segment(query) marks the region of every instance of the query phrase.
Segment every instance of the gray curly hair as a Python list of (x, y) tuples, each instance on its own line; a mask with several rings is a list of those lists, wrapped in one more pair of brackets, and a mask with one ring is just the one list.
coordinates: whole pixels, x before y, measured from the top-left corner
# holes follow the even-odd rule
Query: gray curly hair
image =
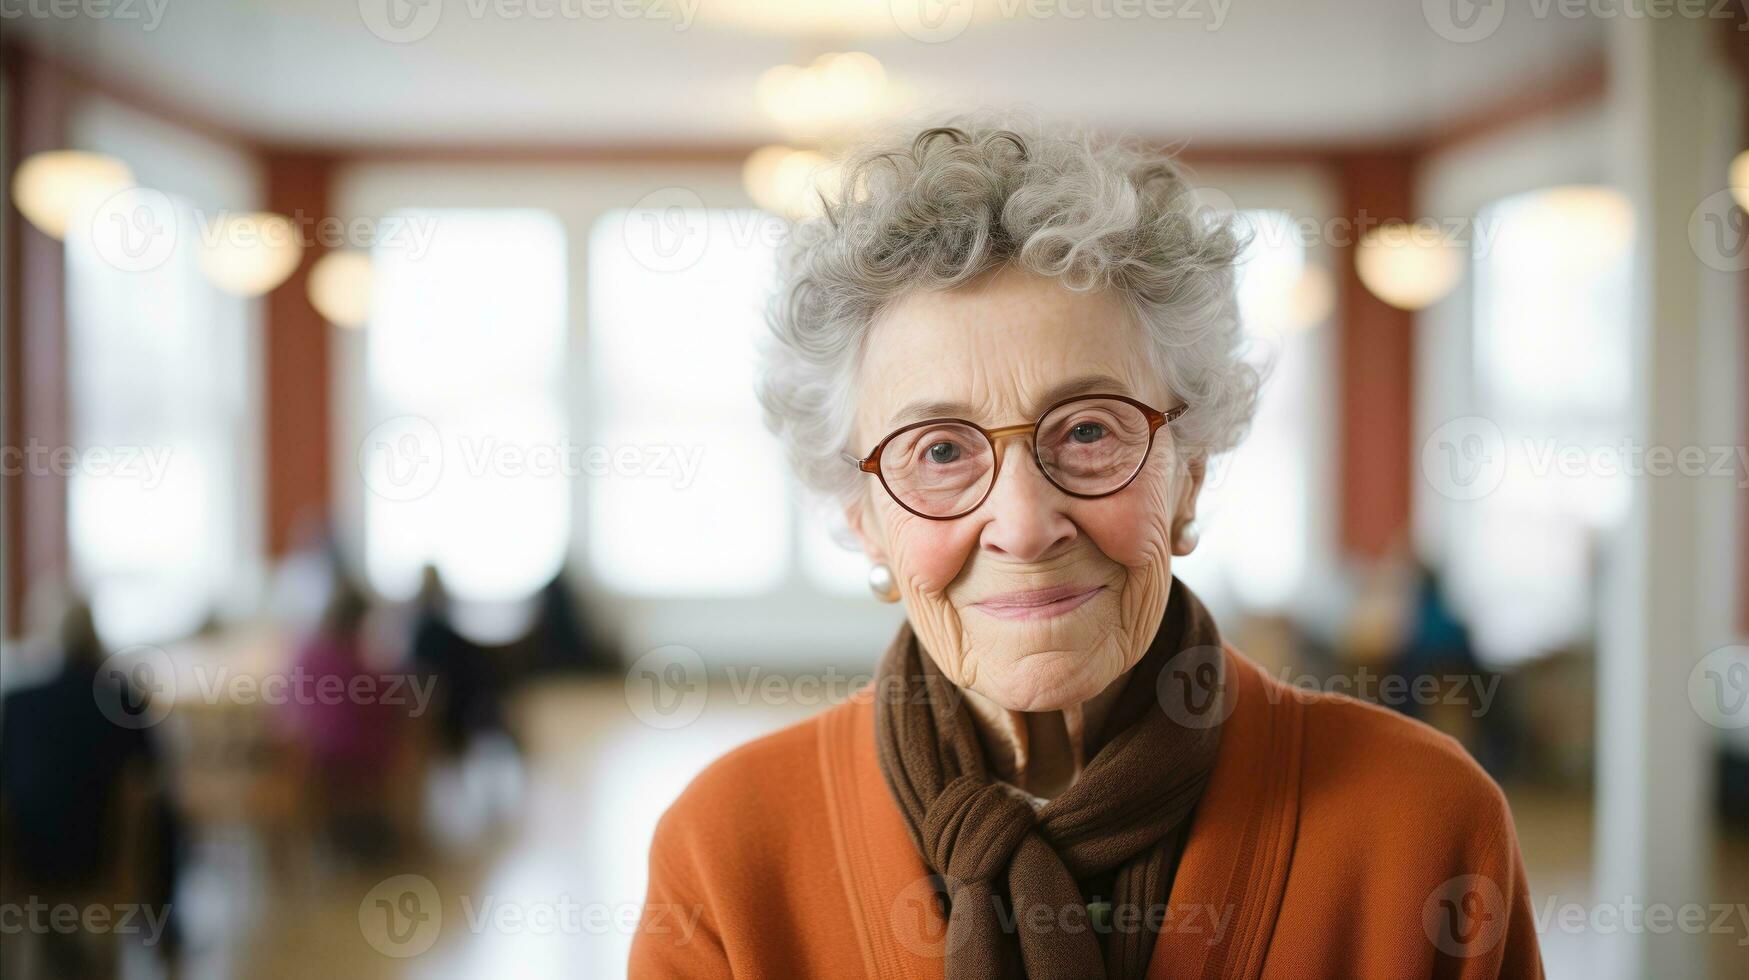
[(847, 158), (836, 195), (822, 195), (823, 215), (798, 224), (780, 260), (780, 283), (768, 312), (771, 336), (763, 347), (758, 393), (767, 426), (778, 436), (805, 487), (841, 504), (853, 503), (864, 486), (861, 473), (842, 458), (853, 432), (857, 370), (868, 329), (886, 307), (913, 291), (953, 289), (1007, 264), (1057, 279), (1072, 290), (1114, 289), (1152, 339), (1153, 367), (1189, 409), (1174, 425), (1175, 441), (1196, 460), (1230, 449), (1241, 440), (1254, 412), (1262, 374), (1246, 357), (1235, 292), (1235, 264), (1245, 244), (1229, 216), (1216, 216), (1201, 206), (1184, 173), (1167, 155), (1131, 144), (1098, 141), (1084, 132), (977, 114), (868, 141)]

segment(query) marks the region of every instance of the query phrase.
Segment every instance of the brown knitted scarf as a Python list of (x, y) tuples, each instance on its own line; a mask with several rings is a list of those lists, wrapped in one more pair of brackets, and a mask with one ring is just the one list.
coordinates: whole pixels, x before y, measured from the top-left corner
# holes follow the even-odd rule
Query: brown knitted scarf
[[(1213, 768), (1221, 732), (1224, 659), (1214, 622), (1198, 599), (1176, 579), (1155, 637), (1087, 751), (1094, 753), (1076, 782), (1037, 811), (1014, 790), (991, 777), (963, 698), (922, 650), (908, 624), (903, 626), (878, 667), (876, 716), (879, 763), (924, 862), (939, 879), (948, 905), (945, 970), (949, 980), (992, 977), (1075, 978), (1142, 978), (1146, 973), (1192, 813)], [(1084, 888), (1105, 892), (1090, 908)]]

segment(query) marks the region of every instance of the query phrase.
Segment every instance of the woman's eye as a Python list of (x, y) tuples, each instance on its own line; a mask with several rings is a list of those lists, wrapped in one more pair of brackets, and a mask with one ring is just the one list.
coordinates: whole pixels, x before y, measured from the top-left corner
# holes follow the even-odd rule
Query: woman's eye
[(1070, 431), (1070, 435), (1073, 440), (1080, 443), (1093, 443), (1104, 437), (1107, 431), (1103, 425), (1090, 422), (1084, 422), (1073, 427)]
[(940, 464), (947, 464), (957, 461), (961, 455), (960, 447), (950, 442), (938, 442), (929, 446), (926, 451), (927, 458), (933, 463)]

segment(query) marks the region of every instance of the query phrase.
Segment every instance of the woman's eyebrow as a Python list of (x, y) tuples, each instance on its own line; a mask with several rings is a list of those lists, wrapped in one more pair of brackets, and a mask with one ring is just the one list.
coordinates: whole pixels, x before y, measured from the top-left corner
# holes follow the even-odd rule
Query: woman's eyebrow
[(1130, 389), (1128, 385), (1108, 375), (1096, 374), (1081, 376), (1059, 384), (1044, 392), (1033, 407), (1035, 416), (1061, 401), (1081, 395), (1094, 394), (1114, 394), (1131, 395)]
[[(1129, 386), (1108, 375), (1097, 374), (1082, 376), (1062, 382), (1048, 389), (1036, 398), (1032, 408), (1032, 419), (1051, 406), (1069, 398), (1094, 393), (1129, 394)], [(972, 409), (967, 403), (949, 400), (932, 400), (909, 403), (892, 417), (891, 424), (896, 427), (922, 420), (941, 418), (958, 418), (976, 422)], [(983, 423), (990, 426), (1016, 423), (1022, 420), (989, 420)]]
[(970, 420), (971, 409), (965, 402), (949, 401), (927, 401), (911, 403), (899, 411), (892, 419), (893, 426), (901, 426), (912, 422), (938, 418), (961, 418)]

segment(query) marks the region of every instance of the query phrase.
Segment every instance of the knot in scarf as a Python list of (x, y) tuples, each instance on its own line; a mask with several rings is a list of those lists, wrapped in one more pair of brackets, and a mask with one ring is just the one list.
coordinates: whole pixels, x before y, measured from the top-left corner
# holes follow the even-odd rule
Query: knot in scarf
[(1017, 847), (1036, 826), (1034, 809), (1009, 788), (974, 776), (963, 776), (949, 782), (928, 806), (920, 832), (931, 857), (929, 863), (943, 874), (963, 881), (987, 881), (1005, 872)]

